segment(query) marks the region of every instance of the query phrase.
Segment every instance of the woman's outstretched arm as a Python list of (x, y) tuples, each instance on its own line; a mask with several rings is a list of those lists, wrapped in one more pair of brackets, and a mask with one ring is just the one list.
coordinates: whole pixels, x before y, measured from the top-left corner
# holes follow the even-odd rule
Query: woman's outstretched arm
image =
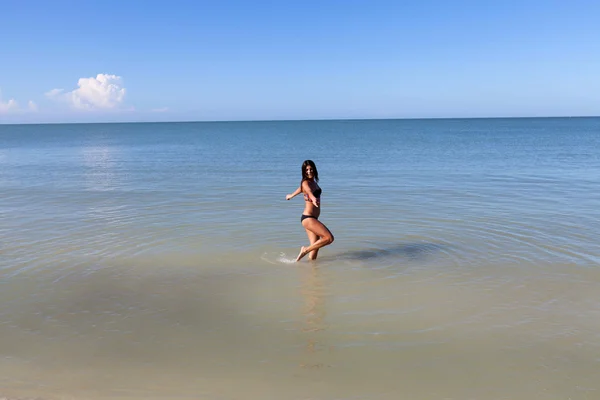
[(314, 195), (308, 183), (308, 181), (303, 181), (301, 185), (305, 194), (307, 195), (309, 199), (315, 207), (319, 207), (319, 202), (315, 196)]
[(287, 194), (286, 196), (286, 200), (289, 200), (296, 196), (302, 192), (302, 188), (300, 187), (299, 187), (291, 194)]

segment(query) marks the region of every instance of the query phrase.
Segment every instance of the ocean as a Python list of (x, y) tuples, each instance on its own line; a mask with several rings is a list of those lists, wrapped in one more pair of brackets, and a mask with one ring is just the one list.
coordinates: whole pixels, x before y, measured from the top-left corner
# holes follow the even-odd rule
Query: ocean
[[(600, 398), (600, 118), (502, 118), (492, 119), (373, 120), (19, 125), (0, 125), (0, 399), (284, 399), (539, 400)], [(300, 248), (309, 242), (300, 222), (304, 199), (284, 200), (300, 184), (302, 162), (308, 158), (317, 164), (322, 191), (320, 220), (334, 233), (335, 243), (320, 250), (318, 260), (294, 262)]]

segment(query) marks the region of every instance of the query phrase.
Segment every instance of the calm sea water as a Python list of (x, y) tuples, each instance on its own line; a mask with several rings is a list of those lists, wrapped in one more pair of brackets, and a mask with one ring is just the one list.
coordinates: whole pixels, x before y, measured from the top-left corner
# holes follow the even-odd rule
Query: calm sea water
[[(0, 398), (87, 399), (197, 398), (208, 399), (600, 399), (600, 190), (600, 118), (543, 118), (529, 119), (401, 120), (49, 125), (0, 126)], [(316, 161), (323, 190), (321, 219), (337, 237), (334, 244), (321, 250), (318, 262), (291, 262), (308, 239), (299, 222), (303, 199), (284, 200), (299, 184), (301, 162), (307, 158)]]

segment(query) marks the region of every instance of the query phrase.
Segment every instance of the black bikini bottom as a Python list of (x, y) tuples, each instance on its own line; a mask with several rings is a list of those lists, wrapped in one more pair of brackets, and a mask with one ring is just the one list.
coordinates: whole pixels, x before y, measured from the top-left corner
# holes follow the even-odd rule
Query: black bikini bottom
[(301, 217), (301, 222), (305, 219), (309, 218), (313, 218), (318, 220), (318, 218), (314, 216), (308, 215), (304, 215), (304, 213)]

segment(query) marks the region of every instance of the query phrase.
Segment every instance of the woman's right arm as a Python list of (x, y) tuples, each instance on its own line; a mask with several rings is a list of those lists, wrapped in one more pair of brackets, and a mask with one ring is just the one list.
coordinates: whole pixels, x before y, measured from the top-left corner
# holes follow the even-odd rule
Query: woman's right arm
[(299, 187), (291, 194), (286, 195), (286, 200), (289, 200), (296, 196), (302, 192), (302, 188), (300, 187)]

